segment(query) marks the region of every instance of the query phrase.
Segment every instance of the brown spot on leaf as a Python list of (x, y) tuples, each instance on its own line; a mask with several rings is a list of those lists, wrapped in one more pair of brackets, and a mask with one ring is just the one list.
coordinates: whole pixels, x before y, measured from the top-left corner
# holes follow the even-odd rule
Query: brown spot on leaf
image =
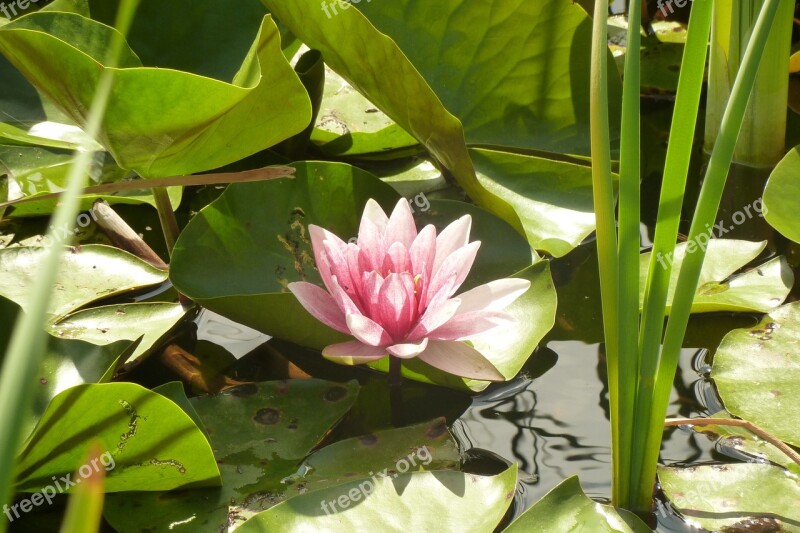
[(265, 425), (273, 425), (279, 422), (281, 418), (281, 413), (277, 409), (271, 408), (263, 408), (258, 411), (252, 419), (256, 422)]

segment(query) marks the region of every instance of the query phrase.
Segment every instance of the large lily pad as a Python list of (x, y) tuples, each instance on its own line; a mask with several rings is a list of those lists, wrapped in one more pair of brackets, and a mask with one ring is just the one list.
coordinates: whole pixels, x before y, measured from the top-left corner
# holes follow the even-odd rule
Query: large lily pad
[(203, 433), (182, 409), (161, 395), (133, 383), (82, 384), (63, 391), (52, 400), (18, 458), (16, 466), (17, 491), (35, 492), (52, 483), (52, 477), (74, 473), (82, 464), (91, 441), (98, 441), (104, 453), (108, 453), (112, 467), (107, 467), (105, 486), (107, 492), (130, 490), (168, 490), (180, 487), (219, 485), (220, 475), (211, 448)]
[[(101, 141), (122, 167), (134, 170), (145, 178), (184, 174), (219, 167), (271, 146), (303, 130), (311, 119), (310, 101), (300, 81), (281, 51), (280, 34), (271, 17), (267, 16), (239, 70), (229, 83), (174, 70), (143, 67), (133, 51), (125, 48), (104, 120)], [(115, 30), (76, 14), (42, 12), (23, 17), (0, 28), (0, 51), (41, 91), (78, 124), (84, 124), (91, 99), (104, 65), (105, 54)]]
[(630, 512), (594, 502), (582, 490), (577, 476), (572, 476), (559, 484), (502, 531), (506, 533), (538, 532), (543, 533), (567, 533), (577, 531), (628, 533), (641, 533), (650, 531), (642, 521)]
[(592, 192), (591, 171), (589, 167), (536, 157), (486, 150), (472, 149), (470, 153), (478, 173), (478, 179), (485, 188), (506, 199), (518, 213), (530, 246), (556, 257), (561, 257), (576, 247), (596, 228)]
[(800, 352), (797, 347), (800, 340), (800, 302), (795, 302), (781, 307), (771, 312), (756, 327), (734, 330), (725, 337), (714, 357), (711, 375), (727, 410), (734, 415), (752, 422), (784, 441), (796, 446), (800, 446), (800, 369)]
[(798, 222), (798, 212), (800, 212), (800, 196), (798, 192), (797, 177), (800, 172), (800, 145), (788, 152), (771, 173), (763, 194), (764, 215), (767, 221), (783, 235), (796, 242), (800, 242), (800, 222)]
[[(783, 257), (777, 257), (740, 275), (731, 277), (737, 271), (755, 259), (766, 248), (766, 242), (753, 242), (728, 239), (712, 239), (708, 244), (708, 249), (701, 272), (695, 297), (692, 306), (692, 313), (703, 313), (719, 311), (748, 312), (768, 312), (781, 304), (788, 295), (794, 283), (794, 276), (790, 267)], [(667, 303), (667, 311), (669, 311), (679, 275), (679, 271), (687, 250), (693, 251), (697, 247), (697, 243), (681, 243), (676, 248), (674, 256), (660, 258), (659, 264), (666, 266), (671, 260), (672, 268)], [(640, 277), (646, 280), (651, 254), (647, 253), (640, 256)], [(640, 285), (640, 306), (644, 299), (645, 283)]]
[[(197, 415), (203, 420), (219, 463), (223, 481), (222, 487), (162, 494), (145, 493), (127, 494), (108, 497), (105, 516), (118, 531), (166, 531), (178, 529), (189, 531), (222, 531), (284, 499), (305, 491), (310, 480), (297, 479), (298, 465), (351, 407), (356, 399), (358, 388), (356, 383), (340, 384), (312, 379), (242, 385), (215, 396), (193, 398), (190, 402)], [(313, 477), (311, 471), (301, 469), (312, 477), (315, 483), (326, 482), (325, 477)]]
[(800, 477), (776, 466), (748, 463), (684, 468), (673, 468), (659, 467), (658, 474), (662, 489), (669, 499), (672, 507), (681, 513), (690, 525), (714, 531), (724, 530), (741, 531), (775, 531), (796, 532), (800, 530)]
[(298, 532), (303, 531), (349, 532), (356, 531), (462, 531), (479, 532), (492, 531), (504, 515), (514, 496), (517, 473), (516, 465), (495, 476), (480, 476), (449, 471), (418, 472), (382, 477), (357, 479), (346, 484), (311, 492), (291, 499), (253, 517), (238, 530), (243, 532), (274, 531)]
[[(171, 277), (177, 288), (199, 303), (225, 316), (273, 336), (315, 349), (340, 341), (344, 336), (317, 322), (284, 288), (288, 282), (304, 279), (320, 283), (306, 229), (309, 222), (325, 227), (346, 240), (357, 234), (357, 224), (367, 198), (374, 197), (386, 208), (391, 207), (398, 196), (373, 176), (344, 165), (307, 163), (299, 166), (295, 180), (278, 180), (250, 186), (232, 186), (216, 201), (194, 218), (181, 235), (173, 256)], [(556, 304), (548, 262), (542, 260), (531, 251), (525, 239), (503, 221), (472, 205), (449, 201), (430, 201), (426, 210), (417, 212), (417, 225), (434, 224), (439, 230), (462, 215), (470, 214), (473, 220), (471, 240), (480, 240), (482, 244), (475, 263), (463, 286), (465, 290), (490, 281), (514, 275), (530, 279), (533, 287), (509, 308), (526, 327), (515, 326), (475, 340), (475, 346), (484, 353), (508, 379), (515, 375), (553, 324)], [(405, 369), (409, 377), (464, 388), (464, 380), (437, 372), (420, 361), (410, 361)], [(475, 389), (485, 388), (486, 382), (469, 383)], [(384, 361), (376, 364), (379, 369), (386, 365)]]
[[(391, 2), (360, 2), (358, 7), (378, 30), (391, 37), (449, 110), (464, 123), (467, 143), (542, 150), (563, 153), (589, 154), (589, 53), (591, 34), (591, 19), (576, 3), (560, 0), (463, 2), (459, 0), (446, 0), (434, 3), (398, 0)], [(612, 117), (618, 112), (619, 78), (610, 75)]]
[[(88, 245), (80, 247), (65, 249), (64, 257), (56, 279), (56, 284), (49, 303), (48, 312), (53, 321), (81, 307), (106, 297), (128, 293), (134, 290), (163, 282), (168, 274), (119, 249), (102, 245)], [(25, 310), (30, 287), (37, 282), (36, 273), (42, 256), (47, 250), (43, 247), (13, 247), (0, 250), (0, 295), (13, 300)]]

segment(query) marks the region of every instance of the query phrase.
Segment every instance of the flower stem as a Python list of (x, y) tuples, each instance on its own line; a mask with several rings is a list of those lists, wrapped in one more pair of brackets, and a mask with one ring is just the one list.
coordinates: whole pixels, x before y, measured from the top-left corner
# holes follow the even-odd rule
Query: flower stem
[(403, 399), (401, 383), (402, 377), (401, 373), (402, 365), (401, 359), (393, 356), (389, 356), (390, 361), (389, 368), (389, 374), (388, 378), (390, 393), (390, 404), (392, 423), (394, 427), (402, 427), (404, 424), (405, 415), (404, 417)]

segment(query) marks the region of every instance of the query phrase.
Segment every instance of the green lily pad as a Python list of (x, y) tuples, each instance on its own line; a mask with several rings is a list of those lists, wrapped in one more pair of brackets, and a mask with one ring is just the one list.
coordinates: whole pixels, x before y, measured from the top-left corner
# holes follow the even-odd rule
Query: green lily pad
[[(307, 224), (313, 223), (329, 229), (346, 240), (357, 234), (357, 224), (367, 198), (374, 197), (388, 210), (398, 196), (373, 176), (344, 165), (307, 163), (299, 166), (295, 180), (274, 180), (268, 183), (229, 187), (222, 196), (193, 219), (179, 238), (172, 259), (171, 278), (178, 289), (202, 305), (222, 315), (276, 337), (318, 350), (347, 337), (317, 322), (285, 289), (288, 282), (304, 279), (320, 283), (307, 233)], [(526, 327), (514, 326), (477, 339), (473, 342), (508, 379), (515, 375), (553, 324), (556, 304), (548, 262), (542, 260), (531, 251), (525, 239), (503, 221), (472, 205), (450, 201), (430, 201), (426, 210), (419, 209), (416, 215), (419, 228), (430, 223), (440, 230), (464, 214), (470, 214), (473, 220), (471, 240), (481, 240), (482, 247), (462, 290), (516, 274), (532, 281), (532, 288), (508, 308)], [(409, 361), (403, 371), (410, 378), (464, 389), (464, 380), (435, 370), (420, 361)], [(486, 381), (467, 381), (467, 386), (479, 390), (488, 386)], [(372, 365), (384, 370), (386, 360)], [(265, 213), (263, 205), (275, 206)], [(284, 214), (275, 217), (275, 209)]]
[(800, 172), (800, 145), (789, 151), (773, 170), (767, 182), (763, 196), (763, 211), (765, 219), (784, 236), (796, 242), (800, 242), (800, 222), (798, 222), (797, 214), (800, 209), (800, 198), (797, 193), (797, 177)]
[(359, 156), (390, 153), (396, 157), (400, 151), (411, 153), (419, 151), (418, 141), (394, 122), (355, 89), (343, 78), (326, 66), (324, 94), (315, 127), (311, 137), (312, 142), (325, 154), (331, 156)]
[(503, 517), (514, 496), (517, 474), (516, 465), (495, 476), (480, 476), (449, 471), (416, 472), (387, 477), (358, 479), (345, 484), (300, 495), (256, 515), (239, 528), (240, 532), (275, 531), (297, 532), (304, 531), (350, 532), (355, 531), (464, 531), (465, 525), (472, 531), (492, 531)]
[(545, 533), (566, 533), (576, 531), (635, 533), (651, 531), (641, 520), (630, 512), (607, 505), (601, 505), (591, 499), (582, 491), (578, 476), (571, 476), (553, 489), (504, 529), (504, 533), (538, 532)]
[(519, 216), (531, 247), (557, 257), (567, 254), (596, 229), (592, 191), (591, 168), (574, 164), (536, 157), (487, 150), (471, 149), (470, 153), (478, 174), (478, 179), (485, 188), (504, 198), (512, 205)]
[[(138, 258), (117, 248), (101, 245), (89, 245), (66, 249), (51, 297), (48, 312), (53, 321), (81, 307), (106, 297), (123, 294), (165, 281), (167, 273), (157, 269)], [(36, 283), (36, 270), (46, 249), (42, 247), (13, 247), (0, 250), (0, 295), (17, 302), (24, 310), (27, 306), (28, 288)]]
[[(290, 2), (262, 0), (271, 12), (309, 47), (320, 51), (326, 63), (397, 124), (419, 141), (454, 177), (475, 202), (490, 210), (522, 232), (522, 227), (516, 214), (507, 202), (483, 188), (477, 180), (465, 143), (464, 130), (460, 121), (446, 109), (441, 100), (400, 48), (391, 38), (377, 30), (359, 10), (354, 8), (339, 11), (337, 16), (327, 16), (316, 0), (299, 0)], [(394, 9), (391, 5), (385, 4), (386, 9)], [(344, 5), (336, 1), (335, 6)]]
[(148, 354), (188, 313), (179, 303), (147, 302), (96, 307), (75, 312), (49, 326), (50, 334), (63, 339), (78, 339), (99, 346), (103, 346), (123, 340), (131, 341), (142, 338), (141, 342), (126, 362), (132, 362)]
[(35, 492), (52, 483), (52, 477), (73, 473), (82, 466), (90, 441), (98, 441), (113, 467), (106, 466), (105, 492), (132, 490), (158, 491), (191, 486), (212, 486), (220, 484), (220, 474), (208, 442), (202, 432), (182, 409), (162, 396), (133, 383), (82, 384), (63, 391), (52, 400), (18, 458), (16, 466), (17, 491)]
[(373, 198), (389, 211), (400, 198), (390, 187), (366, 172), (345, 164), (304, 162), (293, 165), (297, 170), (294, 179), (279, 179), (266, 182), (230, 185), (222, 195), (193, 218), (181, 234), (173, 252), (170, 276), (177, 289), (208, 309), (267, 334), (319, 349), (329, 344), (346, 340), (345, 336), (326, 327), (308, 314), (286, 287), (290, 282), (304, 279), (320, 283), (306, 226), (311, 223), (322, 226), (346, 239), (356, 235), (361, 213), (367, 200)]
[[(189, 403), (204, 423), (220, 466), (223, 484), (218, 488), (175, 492), (167, 494), (143, 493), (112, 495), (107, 499), (105, 514), (107, 520), (119, 531), (169, 531), (179, 529), (190, 531), (223, 531), (280, 501), (306, 491), (309, 483), (326, 483), (326, 477), (314, 477), (306, 468), (301, 470), (312, 478), (300, 481), (297, 476), (299, 463), (322, 439), (355, 402), (358, 391), (357, 383), (339, 384), (312, 379), (241, 385), (218, 395), (190, 399)], [(366, 453), (361, 455), (365, 466), (375, 464)]]
[[(239, 71), (229, 83), (174, 70), (143, 67), (133, 51), (126, 47), (115, 77), (115, 83), (103, 123), (101, 140), (122, 168), (132, 169), (145, 178), (186, 174), (219, 167), (269, 147), (303, 130), (311, 119), (311, 108), (307, 93), (281, 51), (280, 34), (272, 19), (267, 15)], [(18, 19), (0, 28), (0, 50), (26, 77), (79, 125), (85, 123), (87, 110), (103, 66), (106, 52), (115, 30), (76, 14), (41, 12)]]
[[(558, 0), (538, 0), (534, 2), (514, 2), (492, 1), (465, 3), (458, 0), (446, 0), (434, 3), (398, 0), (391, 2), (359, 2), (358, 7), (378, 30), (391, 37), (449, 110), (463, 123), (468, 143), (589, 155), (589, 53), (591, 38), (591, 19), (577, 4)], [(618, 111), (619, 79), (610, 75), (611, 124)], [(319, 12), (319, 2), (310, 2)], [(401, 79), (391, 79), (392, 83), (402, 83)]]
[(776, 531), (795, 532), (800, 531), (800, 508), (797, 504), (800, 499), (800, 477), (776, 466), (749, 463), (681, 468), (659, 467), (658, 474), (661, 486), (672, 507), (683, 515), (689, 525), (715, 531)]
[[(73, 152), (40, 147), (0, 146), (0, 164), (9, 170), (9, 201), (59, 192), (65, 189), (68, 171), (74, 159)], [(155, 207), (155, 200), (150, 190), (142, 189), (110, 195), (82, 195), (80, 205), (81, 210), (90, 212), (95, 201), (101, 198), (110, 204), (148, 204)], [(23, 203), (15, 206), (10, 215), (16, 217), (49, 215), (54, 211), (58, 201), (57, 197), (52, 199)], [(92, 180), (99, 182), (119, 181), (127, 176), (129, 172), (121, 169), (112, 161), (104, 160), (105, 152), (99, 152), (95, 155), (103, 164), (97, 168)], [(181, 200), (182, 187), (169, 187), (168, 191), (173, 208), (177, 208)], [(94, 222), (82, 216), (81, 223), (89, 224)]]
[(800, 418), (800, 353), (797, 348), (800, 337), (800, 302), (794, 302), (772, 311), (756, 327), (735, 330), (727, 334), (714, 357), (711, 375), (727, 410), (738, 417), (752, 422), (778, 438), (796, 446), (800, 446), (800, 429), (797, 423)]
[[(701, 272), (697, 291), (692, 306), (692, 313), (705, 313), (719, 311), (748, 312), (767, 312), (779, 306), (787, 297), (794, 282), (794, 277), (788, 264), (783, 257), (777, 257), (740, 275), (730, 277), (737, 271), (755, 259), (766, 248), (766, 241), (760, 243), (727, 239), (712, 239), (708, 244), (708, 250)], [(667, 303), (667, 312), (670, 308), (683, 259), (689, 243), (681, 243), (676, 247), (674, 258), (661, 257), (658, 264), (666, 266), (672, 259), (672, 268)], [(646, 280), (651, 254), (647, 253), (640, 256), (640, 277)], [(640, 307), (644, 299), (645, 283), (640, 285)], [(691, 250), (695, 250), (698, 244), (693, 243)]]

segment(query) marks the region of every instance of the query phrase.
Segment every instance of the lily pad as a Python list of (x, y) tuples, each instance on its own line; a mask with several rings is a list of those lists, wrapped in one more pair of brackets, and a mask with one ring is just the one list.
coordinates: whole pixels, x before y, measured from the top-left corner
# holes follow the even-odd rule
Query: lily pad
[[(190, 399), (190, 404), (204, 423), (220, 466), (223, 482), (220, 488), (175, 492), (167, 494), (135, 493), (111, 496), (107, 499), (105, 517), (119, 531), (168, 531), (178, 529), (189, 531), (224, 531), (233, 524), (241, 523), (248, 517), (284, 499), (305, 491), (308, 481), (295, 480), (300, 462), (322, 439), (355, 402), (358, 390), (356, 382), (341, 384), (312, 379), (240, 385), (218, 395)], [(325, 477), (314, 478), (316, 483), (325, 482)]]
[[(391, 37), (441, 100), (444, 106), (463, 123), (468, 144), (502, 146), (565, 153), (589, 155), (589, 51), (591, 42), (591, 20), (584, 10), (573, 2), (558, 0), (538, 0), (534, 2), (507, 2), (496, 0), (466, 3), (456, 0), (445, 0), (435, 3), (398, 0), (391, 2), (359, 2), (358, 7), (378, 30)], [(612, 75), (610, 79), (611, 123), (618, 112), (619, 78)], [(392, 84), (403, 83), (402, 79), (391, 79)], [(318, 2), (309, 2), (318, 10)]]
[[(707, 254), (701, 271), (698, 287), (692, 306), (692, 313), (705, 313), (719, 311), (748, 312), (768, 312), (781, 304), (787, 297), (794, 283), (794, 275), (784, 257), (778, 257), (739, 275), (730, 277), (737, 271), (755, 259), (766, 248), (766, 241), (760, 243), (727, 239), (712, 239), (708, 244)], [(667, 313), (671, 308), (671, 304), (683, 259), (688, 248), (692, 253), (698, 245), (694, 243), (680, 243), (676, 248), (674, 256), (660, 258), (658, 263), (665, 266), (672, 261), (672, 268), (667, 303)], [(651, 254), (647, 253), (640, 256), (640, 277), (646, 280)], [(645, 283), (640, 285), (640, 307), (644, 299)]]
[(582, 531), (624, 533), (642, 533), (651, 531), (640, 519), (630, 512), (607, 505), (601, 505), (589, 498), (582, 490), (577, 476), (571, 476), (553, 489), (504, 529), (504, 533), (541, 532), (541, 533)]
[(123, 304), (97, 307), (76, 312), (49, 326), (50, 334), (63, 339), (78, 339), (99, 346), (103, 346), (123, 340), (133, 341), (141, 338), (139, 345), (126, 362), (132, 362), (147, 354), (186, 316), (187, 312), (180, 303), (165, 303), (161, 302)]
[[(219, 167), (269, 147), (303, 130), (311, 119), (311, 105), (303, 86), (281, 51), (280, 34), (271, 17), (266, 16), (244, 62), (230, 83), (175, 70), (144, 67), (131, 49), (125, 48), (103, 123), (102, 143), (123, 168), (132, 169), (145, 178), (186, 174)], [(39, 12), (16, 20), (0, 28), (0, 51), (35, 85), (79, 125), (84, 124), (92, 95), (104, 66), (105, 54), (115, 30), (76, 14)]]
[(414, 153), (420, 150), (418, 141), (395, 123), (334, 71), (326, 66), (324, 94), (316, 124), (311, 140), (325, 154), (331, 156), (360, 156), (392, 153), (395, 158), (401, 153)]
[(503, 517), (514, 496), (517, 474), (516, 465), (495, 476), (480, 476), (449, 471), (417, 472), (377, 478), (365, 478), (352, 481), (346, 484), (315, 491), (293, 498), (255, 516), (239, 528), (240, 532), (277, 531), (297, 532), (304, 531), (324, 531), (331, 532), (374, 531), (400, 532), (413, 531), (492, 531)]
[[(367, 198), (374, 197), (387, 209), (396, 202), (396, 194), (374, 177), (346, 165), (307, 163), (299, 165), (295, 180), (274, 180), (268, 183), (230, 186), (222, 196), (193, 219), (179, 238), (173, 255), (171, 277), (176, 287), (195, 301), (222, 315), (276, 337), (318, 350), (348, 338), (321, 324), (303, 309), (285, 287), (290, 281), (305, 280), (320, 283), (307, 233), (307, 224), (313, 223), (329, 229), (346, 240), (357, 234), (357, 224)], [(431, 223), (440, 230), (464, 214), (470, 214), (473, 220), (471, 240), (480, 240), (482, 244), (474, 265), (463, 286), (467, 290), (481, 284), (511, 276), (522, 276), (532, 281), (532, 288), (508, 309), (527, 327), (514, 326), (474, 340), (475, 344), (508, 379), (515, 375), (553, 324), (556, 304), (548, 263), (531, 251), (525, 239), (503, 221), (472, 205), (450, 201), (430, 201), (427, 209), (416, 213), (418, 227)], [(409, 361), (405, 369), (407, 377), (464, 389), (464, 380), (438, 372), (420, 361)], [(468, 386), (478, 390), (486, 387), (488, 382), (468, 382)], [(374, 367), (385, 368), (387, 361), (380, 361)], [(264, 212), (263, 205), (271, 205), (271, 212)], [(276, 209), (284, 215), (275, 216)]]
[[(48, 312), (52, 322), (79, 308), (106, 297), (128, 293), (134, 290), (164, 282), (168, 273), (157, 269), (138, 258), (117, 248), (101, 245), (88, 245), (74, 248), (66, 248), (49, 305)], [(43, 247), (13, 247), (0, 250), (0, 295), (17, 302), (24, 310), (27, 306), (28, 288), (36, 283), (36, 272), (42, 256), (47, 250)]]
[(592, 191), (591, 167), (535, 157), (473, 148), (470, 152), (478, 174), (479, 181), (487, 189), (504, 198), (512, 205), (519, 216), (530, 246), (556, 257), (560, 257), (571, 251), (596, 229)]
[(800, 418), (800, 353), (797, 346), (800, 341), (800, 302), (794, 302), (774, 310), (756, 326), (752, 328), (734, 330), (725, 337), (714, 357), (711, 375), (727, 410), (738, 417), (748, 420), (780, 439), (796, 446), (800, 446), (800, 429), (797, 422)]
[(83, 384), (66, 390), (53, 398), (34, 432), (28, 439), (16, 463), (17, 491), (35, 492), (52, 483), (52, 477), (74, 473), (80, 467), (91, 441), (99, 441), (103, 453), (107, 453), (113, 466), (107, 467), (105, 486), (106, 493), (127, 490), (157, 491), (192, 486), (212, 486), (220, 484), (220, 475), (210, 446), (203, 433), (182, 409), (161, 395), (132, 383)]
[(767, 182), (763, 196), (764, 217), (775, 229), (788, 238), (796, 242), (800, 242), (800, 225), (797, 215), (800, 210), (800, 197), (797, 193), (797, 177), (800, 172), (800, 145), (789, 151), (773, 170)]
[(800, 477), (776, 466), (762, 464), (744, 463), (682, 468), (659, 467), (658, 474), (661, 486), (672, 507), (683, 515), (689, 525), (715, 531), (724, 530), (800, 532), (800, 508), (797, 504), (800, 499)]

